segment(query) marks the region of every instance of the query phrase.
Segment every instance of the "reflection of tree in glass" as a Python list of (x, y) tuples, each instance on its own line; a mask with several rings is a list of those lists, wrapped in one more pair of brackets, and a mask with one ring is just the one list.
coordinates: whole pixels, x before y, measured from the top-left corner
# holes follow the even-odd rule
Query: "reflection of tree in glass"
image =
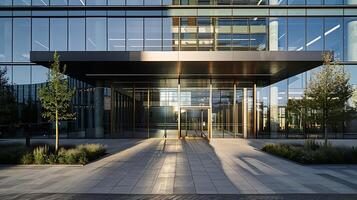
[[(7, 68), (0, 68), (0, 125), (5, 126), (3, 125), (8, 125), (14, 122), (16, 117), (16, 107), (14, 95), (13, 95), (11, 87), (6, 76), (7, 72)], [(1, 128), (0, 126), (0, 130), (1, 132)]]

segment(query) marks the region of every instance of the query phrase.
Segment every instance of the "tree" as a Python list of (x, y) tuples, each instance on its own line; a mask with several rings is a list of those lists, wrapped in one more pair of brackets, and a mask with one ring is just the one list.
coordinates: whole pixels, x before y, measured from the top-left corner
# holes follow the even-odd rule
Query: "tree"
[(59, 121), (67, 120), (71, 120), (75, 119), (75, 113), (71, 113), (71, 101), (75, 93), (75, 89), (69, 88), (68, 81), (64, 74), (65, 72), (66, 66), (64, 66), (62, 72), (59, 60), (59, 56), (55, 51), (54, 57), (54, 61), (51, 65), (51, 71), (50, 71), (47, 84), (39, 89), (39, 98), (43, 108), (42, 117), (47, 118), (51, 122), (55, 122), (56, 132), (56, 143), (55, 148), (57, 152), (59, 145)]
[(337, 61), (333, 61), (333, 54), (328, 52), (323, 54), (323, 64), (322, 69), (318, 72), (312, 75), (308, 85), (304, 92), (304, 104), (308, 109), (317, 111), (315, 114), (323, 126), (324, 131), (324, 135), (325, 145), (327, 145), (327, 141), (328, 137), (327, 133), (328, 131), (327, 126), (332, 124), (338, 120), (343, 120), (347, 104), (347, 102), (352, 95), (353, 91), (352, 87), (349, 83), (350, 76), (345, 72), (344, 67), (341, 63)]
[(8, 125), (16, 120), (16, 107), (15, 98), (12, 91), (10, 84), (8, 83), (8, 79), (6, 76), (7, 72), (7, 68), (0, 68), (0, 119), (0, 124), (3, 124)]

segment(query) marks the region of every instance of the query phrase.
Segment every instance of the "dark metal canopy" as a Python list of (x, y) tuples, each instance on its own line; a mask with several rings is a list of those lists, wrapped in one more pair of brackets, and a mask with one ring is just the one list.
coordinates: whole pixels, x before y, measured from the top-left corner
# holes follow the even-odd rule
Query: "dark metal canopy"
[[(92, 82), (98, 79), (120, 81), (151, 81), (163, 79), (175, 79), (179, 78), (198, 79), (221, 79), (241, 81), (247, 81), (261, 83), (265, 85), (273, 83), (322, 65), (322, 51), (203, 51), (144, 51), (140, 52), (120, 51), (64, 51), (59, 53), (61, 64), (67, 64), (67, 74), (80, 80)], [(30, 58), (32, 62), (45, 66), (49, 66), (53, 59), (54, 52), (31, 51)]]

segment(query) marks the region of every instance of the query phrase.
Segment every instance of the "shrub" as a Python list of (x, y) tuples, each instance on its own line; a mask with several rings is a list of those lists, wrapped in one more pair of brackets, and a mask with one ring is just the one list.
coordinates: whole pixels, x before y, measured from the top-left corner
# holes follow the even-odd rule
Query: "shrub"
[(57, 156), (57, 160), (59, 164), (66, 164), (66, 149), (62, 148), (61, 147), (58, 151)]
[(80, 156), (82, 152), (77, 149), (68, 149), (66, 152), (65, 156), (66, 164), (74, 164), (78, 163), (79, 159)]
[(40, 146), (36, 148), (33, 150), (34, 162), (36, 164), (45, 164), (46, 162), (49, 150), (49, 148), (46, 144), (45, 146)]
[(319, 148), (320, 147), (318, 143), (313, 139), (307, 139), (309, 140), (305, 140), (304, 144), (304, 148), (307, 150), (315, 150)]
[(104, 145), (100, 144), (81, 144), (83, 145), (78, 145), (77, 148), (78, 149), (81, 151), (86, 153), (89, 161), (92, 161), (104, 155), (106, 151)]
[(29, 152), (25, 154), (24, 154), (21, 159), (20, 163), (26, 165), (32, 164), (34, 160), (33, 155), (33, 154)]
[(56, 164), (58, 160), (57, 157), (57, 155), (55, 154), (50, 154), (47, 158), (47, 163), (52, 164)]

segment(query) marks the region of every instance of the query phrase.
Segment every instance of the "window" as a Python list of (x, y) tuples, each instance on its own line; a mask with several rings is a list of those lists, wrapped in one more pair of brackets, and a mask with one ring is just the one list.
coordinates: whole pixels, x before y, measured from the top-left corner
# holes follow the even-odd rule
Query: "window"
[(145, 29), (145, 35), (144, 37), (145, 41), (145, 45), (144, 43), (145, 50), (150, 50), (159, 51), (161, 50), (162, 42), (162, 23), (161, 18), (146, 18), (145, 21), (145, 26), (144, 31)]
[(0, 66), (0, 69), (5, 70), (6, 70), (5, 77), (7, 80), (7, 82), (5, 82), (9, 85), (12, 85), (12, 76), (13, 78), (12, 73), (12, 66)]
[(325, 50), (333, 51), (334, 53), (334, 57), (341, 60), (343, 57), (343, 19), (341, 18), (333, 17), (331, 18), (325, 18), (325, 26), (324, 30), (325, 42)]
[(300, 51), (304, 50), (305, 44), (305, 19), (303, 18), (291, 17), (293, 18), (288, 18), (288, 51)]
[[(170, 51), (174, 49), (174, 48), (177, 49), (178, 47), (178, 42), (177, 44), (178, 38), (178, 34), (177, 33), (173, 33), (173, 30), (178, 31), (178, 27), (173, 25), (173, 18), (163, 18), (163, 50)], [(176, 40), (175, 38), (176, 35)]]
[(33, 18), (32, 23), (32, 50), (35, 51), (49, 51), (49, 19), (47, 18)]
[(288, 0), (288, 4), (291, 5), (304, 5), (305, 4), (305, 0)]
[(233, 50), (242, 50), (244, 51), (249, 50), (250, 37), (249, 33), (249, 29), (248, 20), (246, 19), (233, 19), (232, 24), (233, 22), (232, 38), (232, 42)]
[(86, 5), (106, 5), (106, 0), (86, 0)]
[(84, 51), (85, 49), (85, 19), (83, 18), (71, 18), (68, 20), (69, 26), (69, 51)]
[(31, 82), (31, 66), (13, 66), (13, 83), (16, 85), (30, 84)]
[(107, 38), (106, 29), (107, 31), (106, 24), (106, 19), (104, 18), (87, 18), (86, 23), (86, 46), (87, 50), (92, 51), (105, 51), (106, 49)]
[(13, 0), (13, 5), (21, 5), (30, 6), (31, 4), (31, 0)]
[(203, 51), (205, 50), (209, 51), (214, 49), (214, 39), (213, 35), (214, 31), (214, 27), (212, 25), (212, 18), (201, 17), (197, 19), (198, 27), (198, 40), (199, 50)]
[(267, 27), (265, 18), (252, 18), (254, 19), (250, 19), (250, 46), (251, 50), (256, 50), (261, 51), (266, 49), (266, 27)]
[(32, 77), (31, 84), (38, 84), (47, 82), (49, 69), (45, 67), (41, 66), (32, 66), (31, 74)]
[(66, 51), (67, 49), (67, 19), (59, 18), (54, 18), (50, 19), (50, 47), (51, 51)]
[(8, 18), (0, 18), (0, 62), (8, 62), (12, 61), (12, 19)]
[(143, 19), (141, 18), (127, 18), (126, 31), (127, 37), (126, 35), (127, 41), (127, 50), (130, 51), (138, 51), (143, 50)]
[(345, 43), (344, 41), (345, 47), (345, 61), (357, 61), (357, 53), (356, 55), (357, 49), (357, 39), (356, 41), (357, 35), (357, 17), (346, 17), (344, 18), (345, 22), (344, 30), (345, 38)]
[(286, 51), (287, 49), (287, 18), (279, 17), (281, 18), (270, 18), (269, 25), (269, 49), (272, 51)]
[(52, 0), (50, 1), (51, 5), (67, 5), (68, 4), (67, 0)]
[(128, 6), (129, 5), (143, 5), (143, 1), (145, 0), (130, 0), (126, 2)]
[(49, 4), (49, 0), (32, 0), (32, 5), (43, 6), (48, 6)]
[(0, 5), (12, 5), (12, 0), (2, 0), (1, 2), (0, 0)]
[(30, 19), (28, 18), (14, 18), (13, 21), (13, 61), (20, 62), (24, 62), (29, 61), (30, 56), (29, 55), (31, 44), (30, 39), (31, 41), (30, 35), (31, 37)]
[(323, 48), (323, 40), (324, 36), (323, 31), (323, 19), (321, 18), (307, 18), (307, 26), (306, 30), (307, 32), (306, 45), (306, 49), (309, 50), (322, 50)]
[(216, 44), (217, 42), (217, 50), (230, 50), (232, 43), (232, 33), (231, 35), (232, 29), (232, 20), (228, 18), (218, 18), (216, 23), (217, 23), (215, 32), (217, 33)]
[(108, 18), (108, 50), (111, 51), (125, 51), (125, 18)]
[(84, 6), (85, 4), (85, 0), (70, 0), (69, 3), (69, 5), (79, 5)]
[(125, 1), (127, 0), (108, 0), (108, 5), (125, 5)]

